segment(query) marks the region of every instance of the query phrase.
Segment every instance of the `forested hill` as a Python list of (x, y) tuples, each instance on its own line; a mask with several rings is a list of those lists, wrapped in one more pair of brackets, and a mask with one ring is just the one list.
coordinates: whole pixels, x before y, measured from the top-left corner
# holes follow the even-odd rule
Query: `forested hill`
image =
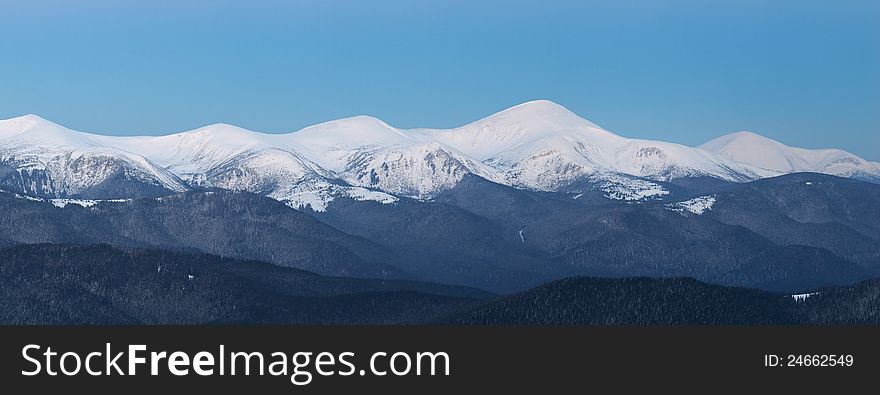
[(120, 249), (103, 245), (55, 245), (37, 244), (0, 248), (0, 324), (331, 324), (448, 324), (533, 325), (684, 324), (705, 325), (728, 324), (880, 324), (880, 280), (870, 280), (851, 286), (819, 289), (801, 297), (752, 289), (714, 285), (686, 278), (570, 278), (550, 283), (516, 294), (500, 296), (471, 288), (418, 282), (330, 277), (256, 261), (246, 261), (215, 256), (144, 249)]
[(557, 281), (496, 300), (484, 305), (445, 318), (443, 322), (457, 324), (501, 325), (780, 325), (817, 324), (880, 324), (880, 279), (869, 280), (852, 286), (819, 289), (795, 295), (775, 293), (760, 290), (703, 283), (689, 278), (620, 278), (616, 279), (577, 277)]
[(7, 324), (215, 324), (231, 323), (252, 324), (391, 324), (417, 323), (455, 311), (494, 295), (470, 288), (413, 282), (326, 277), (303, 271), (260, 262), (231, 259), (205, 254), (190, 254), (140, 249), (122, 250), (103, 245), (91, 246), (51, 245), (42, 244), (0, 248), (0, 322)]

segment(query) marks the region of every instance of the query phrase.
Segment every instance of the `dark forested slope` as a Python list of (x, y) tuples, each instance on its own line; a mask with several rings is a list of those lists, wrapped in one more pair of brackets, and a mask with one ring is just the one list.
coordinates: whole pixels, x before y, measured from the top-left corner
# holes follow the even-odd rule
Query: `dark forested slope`
[(326, 324), (390, 324), (422, 322), (486, 299), (490, 294), (475, 289), (410, 282), (327, 277), (261, 262), (236, 260), (203, 254), (188, 254), (138, 249), (125, 251), (107, 246), (23, 245), (0, 249), (0, 322), (8, 324), (100, 324), (123, 323), (169, 324), (243, 323)]

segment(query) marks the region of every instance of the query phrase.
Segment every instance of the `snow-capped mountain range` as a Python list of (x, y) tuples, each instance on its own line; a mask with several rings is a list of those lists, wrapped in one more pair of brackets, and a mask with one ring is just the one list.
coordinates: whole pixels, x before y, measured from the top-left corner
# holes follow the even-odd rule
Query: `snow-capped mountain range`
[(461, 127), (452, 129), (399, 129), (366, 115), (327, 122), (287, 134), (264, 134), (221, 123), (178, 134), (144, 137), (115, 137), (73, 131), (32, 114), (0, 121), (0, 187), (39, 197), (109, 199), (178, 192), (195, 187), (212, 187), (253, 192), (271, 197), (294, 207), (324, 211), (330, 201), (341, 196), (390, 204), (404, 196), (425, 200), (451, 188), (469, 174), (516, 188), (544, 191), (568, 191), (572, 185), (590, 185), (605, 192), (607, 197), (634, 200), (655, 198), (668, 193), (659, 183), (686, 177), (712, 177), (736, 183), (793, 172), (811, 171), (847, 177), (880, 179), (880, 165), (841, 150), (810, 150), (790, 147), (749, 132), (732, 133), (696, 147), (664, 142), (626, 138), (609, 132), (551, 101), (541, 100), (521, 104)]

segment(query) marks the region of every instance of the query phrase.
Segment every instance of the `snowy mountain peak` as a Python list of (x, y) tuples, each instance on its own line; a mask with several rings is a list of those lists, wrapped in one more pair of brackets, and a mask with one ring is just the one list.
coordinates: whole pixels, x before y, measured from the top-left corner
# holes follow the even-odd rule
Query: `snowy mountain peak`
[(781, 172), (790, 172), (809, 171), (811, 165), (807, 163), (797, 150), (787, 146), (778, 141), (750, 131), (740, 131), (721, 136), (703, 144), (697, 148), (714, 153), (733, 160), (751, 164), (763, 168)]
[(0, 121), (0, 138), (4, 139), (0, 142), (0, 146), (21, 145), (33, 146), (48, 145), (70, 147), (84, 149), (100, 146), (92, 139), (90, 134), (77, 132), (33, 114), (22, 116)]
[(484, 118), (458, 129), (475, 128), (504, 130), (515, 133), (556, 133), (566, 131), (590, 129), (609, 135), (614, 135), (604, 130), (594, 123), (589, 121), (560, 105), (548, 100), (535, 100), (511, 107)]
[(11, 123), (15, 123), (23, 125), (51, 124), (55, 124), (46, 119), (35, 114), (26, 114), (21, 116), (0, 120), (0, 124)]
[(282, 140), (298, 151), (325, 167), (334, 171), (342, 171), (351, 159), (351, 155), (361, 152), (371, 151), (382, 148), (408, 146), (415, 142), (414, 138), (376, 118), (363, 115), (326, 122), (305, 128), (282, 136)]
[(532, 100), (506, 109), (483, 119), (482, 121), (514, 120), (527, 123), (538, 122), (550, 122), (554, 125), (558, 126), (567, 125), (573, 125), (586, 126), (594, 128), (600, 128), (599, 126), (579, 116), (563, 106), (549, 100)]
[(736, 132), (719, 137), (699, 146), (700, 149), (717, 154), (730, 159), (782, 173), (801, 172), (817, 172), (845, 177), (868, 178), (880, 178), (880, 170), (873, 164), (851, 153), (837, 149), (807, 149), (788, 146), (780, 142), (752, 132)]
[(185, 190), (185, 186), (174, 174), (143, 157), (102, 143), (100, 136), (74, 131), (34, 115), (27, 115), (0, 122), (0, 166), (9, 169), (0, 179), (0, 185), (28, 194), (47, 197), (65, 197), (98, 194), (113, 198), (134, 194), (152, 195)]
[(390, 139), (394, 140), (403, 139), (410, 140), (411, 137), (375, 117), (364, 115), (360, 115), (352, 117), (330, 121), (307, 127), (289, 135), (302, 140), (324, 140), (329, 142), (332, 138), (338, 141), (346, 140), (352, 143), (369, 144)]
[(224, 137), (231, 135), (246, 135), (250, 136), (258, 133), (235, 125), (224, 123), (215, 123), (189, 131), (180, 133), (181, 135), (194, 134), (219, 134), (224, 135)]
[(145, 136), (125, 137), (95, 136), (94, 138), (105, 145), (142, 155), (147, 157), (186, 179), (190, 179), (193, 175), (203, 173), (235, 156), (254, 149), (274, 146), (274, 140), (277, 136), (260, 133), (229, 124), (219, 123), (184, 132), (162, 136)]
[(439, 141), (499, 170), (514, 186), (539, 190), (557, 190), (579, 180), (617, 173), (663, 181), (675, 178), (694, 176), (709, 176), (738, 181), (753, 179), (766, 173), (695, 148), (656, 141), (628, 139), (603, 129), (557, 104), (546, 100), (540, 100), (521, 104), (459, 128), (448, 130), (417, 130), (433, 140)]
[(181, 148), (187, 149), (194, 148), (186, 146), (195, 144), (199, 145), (218, 144), (231, 148), (236, 147), (249, 147), (262, 144), (271, 145), (272, 135), (256, 132), (233, 125), (222, 123), (217, 123), (193, 130), (172, 135), (157, 137), (164, 140), (177, 141), (177, 145)]
[(1, 120), (0, 121), (0, 136), (4, 137), (8, 137), (12, 135), (25, 132), (31, 130), (49, 128), (66, 129), (61, 126), (34, 114), (28, 114), (22, 116)]
[(760, 144), (779, 146), (785, 146), (781, 142), (750, 131), (738, 131), (721, 136), (703, 144), (698, 147), (709, 151), (722, 150), (726, 147), (730, 146), (730, 147), (739, 145)]
[[(504, 167), (506, 171), (518, 165), (529, 166), (537, 165), (537, 163), (525, 163), (537, 158), (543, 163), (553, 162), (558, 163), (573, 161), (594, 163), (602, 158), (595, 157), (591, 159), (585, 158), (599, 151), (598, 146), (622, 146), (626, 139), (605, 130), (559, 105), (547, 100), (537, 100), (518, 105), (458, 128), (445, 130), (420, 129), (413, 131), (427, 138), (455, 148), (479, 161)], [(588, 166), (578, 166), (586, 171)]]

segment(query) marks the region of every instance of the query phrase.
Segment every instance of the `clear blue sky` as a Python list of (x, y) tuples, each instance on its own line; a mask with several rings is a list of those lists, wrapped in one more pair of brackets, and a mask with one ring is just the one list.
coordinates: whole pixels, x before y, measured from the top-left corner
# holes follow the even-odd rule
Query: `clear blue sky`
[(0, 119), (33, 112), (72, 128), (110, 134), (164, 134), (222, 121), (266, 132), (285, 132), (330, 119), (368, 113), (399, 127), (449, 127), (463, 124), (520, 102), (541, 98), (553, 100), (612, 131), (630, 137), (657, 138), (694, 145), (729, 131), (751, 130), (796, 146), (843, 148), (875, 161), (880, 160), (880, 1), (852, 1), (717, 1), (431, 1), (288, 1), (77, 1), (5, 0), (0, 3)]

